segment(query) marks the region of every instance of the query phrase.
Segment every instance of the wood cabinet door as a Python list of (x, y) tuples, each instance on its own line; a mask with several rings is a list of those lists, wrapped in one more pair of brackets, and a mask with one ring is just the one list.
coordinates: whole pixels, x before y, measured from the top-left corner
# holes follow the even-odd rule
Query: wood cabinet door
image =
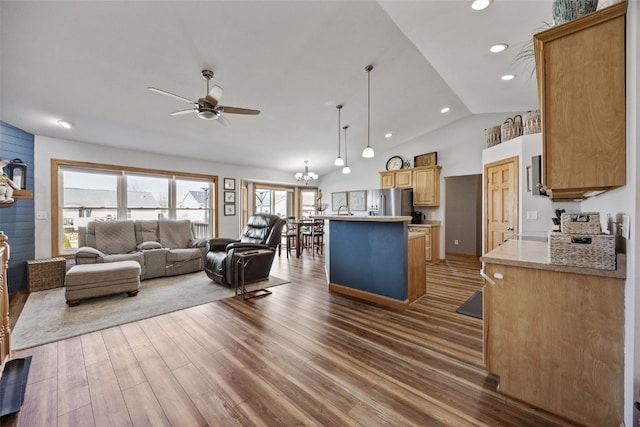
[(496, 284), (485, 283), (483, 296), (485, 331), (485, 359), (487, 370), (500, 376), (500, 392), (585, 425), (619, 426), (623, 416), (624, 316), (624, 280), (597, 276), (493, 264), (487, 264), (486, 273)]
[(387, 188), (394, 188), (395, 184), (395, 173), (393, 172), (380, 172), (380, 187), (384, 189)]
[(518, 199), (518, 156), (488, 164), (484, 168), (485, 190), (485, 253), (497, 247), (517, 233), (519, 212)]
[(439, 206), (439, 194), (440, 180), (439, 167), (429, 167), (425, 168), (417, 168), (413, 170), (413, 187), (414, 191), (413, 195), (414, 199), (414, 206)]
[(590, 190), (601, 191), (626, 184), (625, 109), (625, 20), (626, 2), (587, 15), (581, 19), (564, 24), (535, 35), (536, 63), (542, 122), (544, 171), (543, 184), (551, 193), (552, 199), (569, 198), (579, 196)]
[(412, 177), (412, 170), (407, 170), (405, 171), (397, 171), (395, 174), (395, 186), (398, 188), (410, 188), (413, 186)]

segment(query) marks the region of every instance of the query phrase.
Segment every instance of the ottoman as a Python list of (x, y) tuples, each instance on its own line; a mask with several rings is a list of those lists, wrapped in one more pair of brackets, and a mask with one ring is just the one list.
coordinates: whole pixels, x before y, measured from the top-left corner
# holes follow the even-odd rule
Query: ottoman
[(125, 292), (131, 297), (136, 296), (140, 285), (140, 278), (141, 268), (139, 262), (129, 260), (105, 263), (75, 265), (66, 273), (65, 280), (65, 296), (67, 303), (70, 307), (78, 305), (81, 299), (112, 294), (116, 293)]

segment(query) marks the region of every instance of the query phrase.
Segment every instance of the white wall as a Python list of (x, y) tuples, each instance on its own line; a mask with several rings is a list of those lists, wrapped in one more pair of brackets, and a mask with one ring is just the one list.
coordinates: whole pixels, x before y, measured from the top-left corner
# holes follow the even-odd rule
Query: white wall
[[(533, 196), (532, 192), (527, 190), (527, 178), (530, 186), (536, 185), (531, 182), (531, 177), (527, 177), (527, 167), (531, 165), (531, 157), (542, 153), (542, 133), (528, 135), (524, 135), (483, 150), (482, 157), (483, 165), (504, 159), (517, 156), (519, 160), (518, 167), (519, 193), (519, 228), (518, 233), (524, 234), (529, 233), (542, 233), (552, 230), (553, 224), (552, 219), (555, 215), (555, 209), (564, 209), (568, 212), (575, 211), (580, 211), (580, 204), (575, 202), (554, 202), (543, 196)], [(527, 219), (527, 212), (533, 212), (537, 213), (537, 219)], [(483, 236), (484, 234), (484, 225), (487, 221), (483, 219)], [(485, 189), (483, 185), (483, 194)]]
[[(237, 206), (239, 208), (240, 195), (239, 182), (243, 179), (265, 182), (276, 182), (298, 185), (290, 174), (274, 170), (249, 168), (241, 166), (209, 162), (195, 159), (176, 157), (132, 150), (126, 150), (86, 143), (45, 137), (36, 135), (34, 147), (34, 208), (36, 212), (47, 212), (47, 220), (36, 219), (35, 228), (35, 258), (47, 258), (51, 256), (51, 233), (50, 160), (54, 158), (67, 160), (91, 162), (172, 171), (215, 175), (219, 176), (218, 191), (218, 200), (223, 200), (222, 178), (236, 178)], [(240, 212), (237, 208), (236, 216), (224, 216), (222, 211), (218, 212), (218, 236), (238, 238), (240, 231)], [(222, 209), (223, 203), (217, 206)]]

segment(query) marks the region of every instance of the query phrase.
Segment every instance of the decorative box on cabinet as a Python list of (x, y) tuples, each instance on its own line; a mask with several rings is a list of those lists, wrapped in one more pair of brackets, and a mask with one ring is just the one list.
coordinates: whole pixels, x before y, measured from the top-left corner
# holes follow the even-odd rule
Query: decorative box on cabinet
[(440, 186), (440, 174), (441, 166), (432, 166), (413, 168), (413, 206), (428, 206), (435, 207), (439, 206)]
[(626, 2), (621, 2), (562, 25), (551, 28), (534, 36), (536, 68), (541, 114), (543, 142), (543, 186), (554, 200), (582, 198), (625, 185), (626, 181), (625, 158), (625, 26)]

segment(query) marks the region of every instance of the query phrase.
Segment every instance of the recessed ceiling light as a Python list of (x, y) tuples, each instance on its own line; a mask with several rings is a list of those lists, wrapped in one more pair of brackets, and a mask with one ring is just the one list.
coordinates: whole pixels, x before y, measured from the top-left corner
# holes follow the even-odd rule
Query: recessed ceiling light
[(514, 74), (506, 74), (501, 77), (502, 80), (507, 81), (512, 80), (517, 76)]
[(496, 44), (490, 47), (490, 52), (495, 53), (503, 52), (504, 51), (508, 48), (508, 44), (504, 43), (498, 43), (500, 44)]
[(394, 135), (390, 132), (385, 134), (385, 138), (390, 138)]
[(472, 9), (477, 10), (481, 10), (485, 9), (491, 5), (492, 1), (493, 0), (474, 0), (471, 5)]
[(66, 120), (58, 120), (57, 123), (61, 126), (67, 129), (71, 129), (73, 126), (74, 125), (70, 122)]
[(445, 113), (449, 112), (450, 111), (450, 107), (444, 107), (439, 111), (444, 114)]

